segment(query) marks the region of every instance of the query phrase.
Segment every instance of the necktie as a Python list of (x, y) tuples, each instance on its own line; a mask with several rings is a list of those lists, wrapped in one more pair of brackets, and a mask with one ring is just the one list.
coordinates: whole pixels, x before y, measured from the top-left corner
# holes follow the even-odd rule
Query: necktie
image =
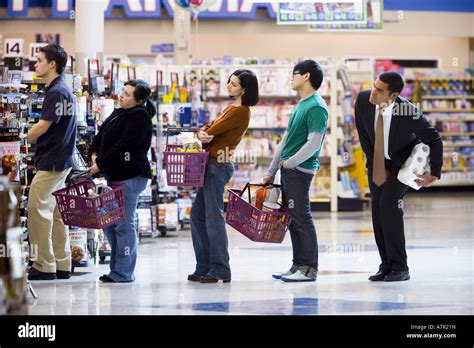
[(383, 121), (382, 110), (383, 109), (379, 108), (377, 121), (376, 126), (375, 138), (374, 151), (373, 164), (372, 181), (378, 186), (383, 185), (387, 177), (385, 169), (384, 146), (384, 130)]

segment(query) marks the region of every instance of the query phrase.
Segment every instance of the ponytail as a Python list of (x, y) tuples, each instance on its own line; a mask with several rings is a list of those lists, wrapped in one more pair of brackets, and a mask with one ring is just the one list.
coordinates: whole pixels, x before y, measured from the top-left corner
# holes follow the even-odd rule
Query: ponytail
[(156, 108), (153, 101), (149, 98), (147, 98), (146, 103), (146, 108), (150, 116), (150, 118), (153, 118), (157, 112)]

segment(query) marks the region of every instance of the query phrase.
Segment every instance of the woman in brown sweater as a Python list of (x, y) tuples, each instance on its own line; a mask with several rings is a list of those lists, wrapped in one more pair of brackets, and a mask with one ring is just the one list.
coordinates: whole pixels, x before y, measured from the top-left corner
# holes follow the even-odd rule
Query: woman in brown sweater
[(228, 78), (227, 89), (230, 97), (234, 99), (234, 103), (226, 107), (218, 118), (204, 127), (195, 135), (204, 144), (208, 144), (210, 155), (206, 170), (204, 184), (199, 190), (191, 209), (191, 231), (196, 260), (196, 270), (188, 276), (188, 281), (198, 281), (202, 283), (230, 282), (231, 278), (231, 272), (229, 263), (228, 242), (223, 214), (224, 206), (223, 198), (225, 185), (228, 183), (234, 172), (233, 153), (248, 128), (250, 117), (250, 111), (249, 107), (258, 104), (258, 82), (254, 73), (248, 70), (237, 70)]

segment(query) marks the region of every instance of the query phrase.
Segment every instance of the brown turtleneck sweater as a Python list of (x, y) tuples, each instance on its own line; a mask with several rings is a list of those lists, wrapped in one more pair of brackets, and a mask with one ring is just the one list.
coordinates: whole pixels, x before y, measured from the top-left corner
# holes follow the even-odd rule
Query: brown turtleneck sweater
[[(244, 105), (238, 106), (230, 105), (224, 109), (220, 116), (219, 116), (209, 124), (201, 128), (201, 131), (205, 131), (210, 135), (214, 135), (213, 139), (208, 146), (210, 152), (210, 156), (220, 161), (228, 162), (232, 161), (233, 156), (231, 156), (233, 151), (238, 146), (248, 127), (250, 119), (250, 111), (249, 107)], [(228, 154), (230, 158), (226, 158)]]

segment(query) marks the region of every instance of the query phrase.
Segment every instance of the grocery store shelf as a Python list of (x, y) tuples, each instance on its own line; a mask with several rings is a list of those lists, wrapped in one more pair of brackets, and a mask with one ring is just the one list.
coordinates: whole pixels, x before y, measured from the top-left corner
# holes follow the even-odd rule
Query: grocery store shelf
[(433, 81), (448, 80), (463, 81), (467, 81), (474, 80), (474, 77), (423, 77), (418, 79), (418, 80), (423, 81)]
[(326, 197), (318, 197), (320, 198), (313, 197), (315, 198), (310, 198), (310, 202), (315, 203), (328, 203), (330, 202), (330, 198)]
[(440, 119), (435, 119), (435, 121), (440, 122), (474, 122), (474, 118), (458, 119), (460, 118), (438, 118)]
[(285, 130), (288, 128), (280, 127), (249, 127), (248, 130), (265, 130), (263, 131), (267, 130), (269, 131), (280, 130)]
[[(259, 100), (293, 100), (298, 99), (300, 98), (296, 95), (292, 96), (291, 95), (279, 96), (259, 95)], [(207, 97), (207, 100), (211, 101), (230, 100), (229, 96), (215, 96), (211, 97)]]
[(474, 95), (443, 95), (437, 96), (429, 95), (427, 96), (422, 96), (422, 99), (425, 100), (450, 100), (455, 99), (470, 100), (474, 100)]
[[(467, 155), (463, 154), (456, 153), (457, 158), (458, 157), (467, 158), (474, 158), (474, 154)], [(445, 153), (444, 152), (443, 157), (448, 158), (452, 158), (454, 155), (454, 153)]]
[(474, 132), (441, 132), (439, 133), (443, 136), (469, 136), (474, 135)]
[(469, 144), (465, 144), (451, 143), (445, 142), (443, 143), (444, 147), (474, 147), (474, 143)]
[(436, 109), (422, 110), (424, 114), (425, 113), (473, 113), (474, 111), (474, 109), (470, 108), (472, 109)]
[(444, 168), (443, 167), (442, 172), (446, 172), (446, 173), (450, 172), (454, 172), (467, 173), (472, 171), (467, 168), (464, 169), (460, 168)]
[(455, 186), (474, 186), (474, 182), (462, 181), (450, 182), (436, 181), (432, 186), (444, 187)]

